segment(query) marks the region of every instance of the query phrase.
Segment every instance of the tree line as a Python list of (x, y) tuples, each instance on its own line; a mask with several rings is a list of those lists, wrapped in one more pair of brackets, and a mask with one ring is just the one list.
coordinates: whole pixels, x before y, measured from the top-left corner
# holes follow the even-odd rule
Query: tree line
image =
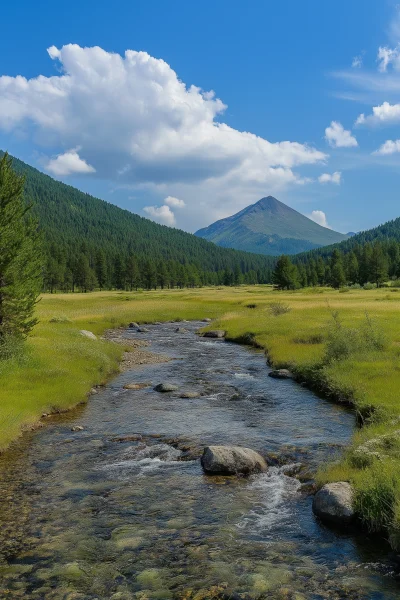
[(395, 239), (378, 240), (373, 242), (367, 241), (362, 245), (358, 243), (350, 245), (345, 242), (339, 246), (333, 247), (330, 254), (320, 253), (314, 251), (296, 256), (292, 260), (287, 256), (280, 256), (273, 273), (273, 282), (279, 289), (293, 289), (310, 286), (330, 286), (337, 289), (345, 286), (373, 284), (379, 287), (387, 281), (400, 279), (400, 242)]

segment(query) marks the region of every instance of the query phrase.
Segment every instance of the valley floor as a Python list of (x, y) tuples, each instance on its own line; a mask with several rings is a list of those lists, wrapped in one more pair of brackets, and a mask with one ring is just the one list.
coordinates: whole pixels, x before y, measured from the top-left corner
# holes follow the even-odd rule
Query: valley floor
[(44, 295), (37, 309), (40, 321), (23, 354), (0, 363), (0, 449), (5, 449), (25, 429), (36, 426), (42, 414), (69, 408), (84, 400), (92, 387), (102, 383), (117, 370), (125, 347), (100, 339), (94, 341), (78, 334), (81, 329), (89, 330), (100, 336), (108, 329), (126, 325), (131, 321), (140, 323), (188, 319), (215, 318), (212, 327), (226, 330), (228, 339), (256, 344), (266, 349), (271, 364), (290, 367), (298, 380), (308, 383), (332, 399), (346, 401), (354, 406), (364, 426), (355, 432), (351, 447), (338, 462), (326, 466), (318, 475), (318, 481), (347, 480), (354, 484), (357, 510), (370, 529), (388, 531), (393, 547), (400, 546), (400, 413), (400, 292), (395, 289), (337, 291), (315, 288), (292, 292), (275, 292), (268, 286), (142, 292), (101, 292), (89, 294)]

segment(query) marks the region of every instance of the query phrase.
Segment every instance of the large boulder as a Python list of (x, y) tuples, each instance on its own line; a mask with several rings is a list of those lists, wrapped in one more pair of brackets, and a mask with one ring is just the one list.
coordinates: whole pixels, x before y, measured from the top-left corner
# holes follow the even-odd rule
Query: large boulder
[(353, 488), (348, 482), (336, 482), (324, 485), (314, 496), (312, 508), (315, 515), (319, 517), (322, 521), (339, 525), (346, 525), (354, 519), (355, 515), (353, 507)]
[(226, 332), (223, 330), (212, 330), (204, 333), (203, 336), (207, 338), (224, 338)]
[(269, 372), (268, 375), (273, 378), (280, 379), (291, 379), (293, 378), (293, 374), (287, 369), (277, 369)]
[(202, 467), (207, 473), (216, 474), (225, 474), (229, 475), (238, 474), (244, 474), (246, 475), (254, 473), (262, 472), (267, 470), (267, 465), (263, 457), (252, 449), (235, 446), (210, 446), (205, 448), (201, 460)]
[(139, 324), (135, 323), (137, 322), (132, 322), (130, 323), (129, 324), (129, 328), (131, 329), (135, 328), (139, 328)]

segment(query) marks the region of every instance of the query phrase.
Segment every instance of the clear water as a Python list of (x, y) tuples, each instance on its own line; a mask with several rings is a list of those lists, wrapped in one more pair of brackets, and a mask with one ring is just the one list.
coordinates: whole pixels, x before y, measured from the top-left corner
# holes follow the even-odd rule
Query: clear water
[[(348, 411), (321, 399), (291, 381), (270, 379), (263, 352), (217, 340), (206, 340), (194, 335), (201, 323), (184, 323), (187, 333), (175, 333), (176, 323), (150, 326), (146, 335), (127, 331), (126, 335), (152, 340), (152, 350), (174, 358), (169, 363), (146, 365), (120, 375), (86, 405), (69, 414), (48, 419), (48, 427), (26, 436), (19, 448), (0, 457), (0, 598), (91, 600), (244, 598), (321, 599), (394, 599), (400, 596), (398, 583), (385, 544), (353, 532), (338, 532), (322, 526), (312, 515), (311, 500), (298, 479), (288, 475), (294, 470), (301, 470), (303, 480), (325, 461), (339, 453), (352, 434), (355, 417)], [(197, 458), (204, 444), (242, 444), (266, 454), (273, 465), (266, 474), (245, 478), (205, 476)], [(179, 386), (178, 392), (159, 394), (152, 387), (166, 380)], [(123, 389), (123, 385), (132, 382), (151, 382), (153, 386), (137, 391)], [(201, 392), (201, 396), (190, 400), (178, 397), (183, 390)], [(72, 426), (83, 425), (84, 431), (71, 432)], [(130, 441), (115, 441), (123, 436), (132, 436)]]

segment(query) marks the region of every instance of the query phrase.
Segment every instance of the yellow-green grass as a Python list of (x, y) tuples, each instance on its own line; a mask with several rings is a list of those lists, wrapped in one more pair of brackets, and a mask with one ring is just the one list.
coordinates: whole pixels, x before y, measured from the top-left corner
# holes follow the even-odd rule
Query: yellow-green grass
[[(0, 448), (4, 450), (25, 428), (34, 424), (43, 412), (67, 409), (84, 400), (92, 385), (104, 382), (116, 370), (123, 348), (102, 340), (92, 341), (79, 335), (79, 329), (87, 329), (100, 336), (108, 328), (126, 325), (130, 320), (142, 323), (168, 320), (213, 318), (212, 328), (226, 329), (228, 340), (252, 340), (266, 350), (273, 365), (291, 367), (299, 377), (321, 386), (331, 395), (351, 401), (360, 414), (371, 418), (363, 428), (356, 431), (350, 448), (337, 463), (327, 465), (318, 473), (318, 481), (349, 480), (355, 485), (357, 506), (366, 522), (372, 528), (387, 527), (396, 546), (400, 519), (400, 293), (390, 289), (372, 290), (354, 290), (344, 293), (328, 289), (309, 289), (293, 292), (275, 292), (268, 286), (233, 287), (141, 292), (100, 292), (88, 294), (44, 295), (37, 308), (39, 322), (29, 340), (23, 356), (0, 363)], [(382, 351), (364, 350), (321, 367), (329, 325), (334, 311), (338, 311), (344, 328), (356, 328), (364, 324), (366, 312), (385, 334), (389, 342)], [(272, 302), (289, 306), (289, 311), (275, 316), (271, 310)]]

